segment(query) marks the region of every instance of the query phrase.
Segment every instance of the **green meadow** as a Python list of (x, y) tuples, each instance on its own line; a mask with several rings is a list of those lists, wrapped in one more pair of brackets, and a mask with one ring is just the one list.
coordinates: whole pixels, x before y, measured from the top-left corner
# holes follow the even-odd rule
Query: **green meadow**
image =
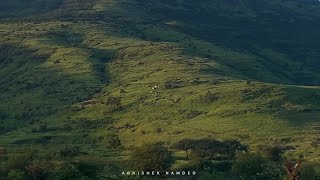
[[(43, 176), (49, 179), (96, 179), (121, 178), (119, 171), (131, 168), (121, 166), (130, 159), (130, 149), (150, 143), (162, 142), (172, 153), (171, 169), (184, 169), (190, 162), (181, 149), (172, 148), (174, 144), (184, 139), (209, 139), (222, 141), (237, 140), (247, 145), (251, 153), (259, 153), (265, 147), (283, 147), (289, 149), (282, 154), (289, 159), (302, 159), (306, 165), (313, 164), (312, 172), (319, 175), (320, 147), (320, 73), (318, 44), (320, 40), (318, 34), (320, 27), (318, 2), (282, 1), (278, 0), (255, 2), (251, 0), (214, 1), (202, 0), (196, 1), (177, 1), (100, 0), (86, 1), (66, 0), (24, 1), (0, 2), (0, 144), (7, 152), (0, 167), (0, 178), (32, 179), (28, 170), (23, 170), (28, 163), (35, 162), (41, 165), (51, 162), (53, 175)], [(200, 174), (199, 179), (238, 179), (220, 172)], [(86, 171), (69, 166), (66, 162), (84, 162)], [(74, 175), (57, 174), (68, 167)], [(304, 172), (302, 178), (309, 179), (308, 173)], [(286, 177), (283, 172), (280, 179)]]

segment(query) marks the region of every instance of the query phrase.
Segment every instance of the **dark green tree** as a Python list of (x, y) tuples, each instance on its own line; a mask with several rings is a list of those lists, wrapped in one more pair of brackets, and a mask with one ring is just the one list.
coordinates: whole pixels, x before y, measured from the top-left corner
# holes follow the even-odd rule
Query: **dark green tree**
[(171, 166), (172, 158), (171, 152), (170, 152), (168, 148), (163, 145), (163, 143), (155, 143), (153, 144), (145, 144), (139, 147), (136, 147), (132, 149), (131, 154), (130, 164), (136, 169), (141, 170), (152, 170), (157, 171), (166, 170)]

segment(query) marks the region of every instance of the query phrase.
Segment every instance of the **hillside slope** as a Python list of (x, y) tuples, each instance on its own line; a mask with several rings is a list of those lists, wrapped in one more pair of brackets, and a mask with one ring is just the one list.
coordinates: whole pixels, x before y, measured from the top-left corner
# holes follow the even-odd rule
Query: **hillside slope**
[[(320, 94), (319, 49), (319, 1), (258, 1), (250, 0), (217, 1), (201, 0), (196, 2), (189, 0), (147, 0), (95, 0), (91, 2), (72, 0), (34, 1), (27, 4), (23, 1), (0, 2), (1, 15), (0, 26), (0, 146), (12, 148), (33, 147), (43, 150), (49, 147), (61, 148), (67, 145), (78, 145), (97, 154), (113, 157), (109, 142), (115, 137), (119, 137), (123, 146), (138, 145), (146, 142), (165, 141), (169, 144), (185, 138), (194, 138), (237, 139), (248, 144), (253, 150), (264, 144), (290, 146), (294, 147), (293, 155), (302, 155), (309, 161), (319, 161)], [(20, 11), (22, 16), (13, 12)]]

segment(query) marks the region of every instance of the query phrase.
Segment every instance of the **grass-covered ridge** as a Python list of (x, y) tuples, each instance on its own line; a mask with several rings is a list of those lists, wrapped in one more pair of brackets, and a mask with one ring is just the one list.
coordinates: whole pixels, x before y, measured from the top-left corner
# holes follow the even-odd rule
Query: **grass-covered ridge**
[[(66, 0), (47, 11), (40, 6), (25, 6), (20, 3), (9, 5), (14, 9), (20, 7), (27, 10), (23, 20), (6, 13), (0, 24), (0, 145), (11, 150), (23, 147), (33, 147), (45, 152), (47, 148), (63, 149), (66, 145), (80, 146), (85, 152), (114, 160), (124, 160), (128, 157), (125, 150), (121, 156), (116, 149), (119, 139), (123, 148), (132, 145), (141, 145), (146, 142), (163, 141), (170, 146), (182, 139), (216, 139), (221, 140), (236, 139), (249, 145), (252, 151), (257, 151), (264, 145), (294, 147), (288, 156), (298, 157), (302, 155), (306, 160), (316, 162), (320, 161), (319, 140), (320, 96), (318, 62), (319, 53), (315, 45), (320, 41), (316, 33), (320, 27), (317, 22), (317, 3), (311, 3), (272, 1), (204, 1), (172, 1), (96, 0), (92, 2), (82, 1)], [(33, 11), (38, 7), (46, 12), (40, 16), (34, 15)], [(174, 166), (178, 168), (189, 161), (179, 160)], [(0, 7), (6, 7), (1, 1)]]

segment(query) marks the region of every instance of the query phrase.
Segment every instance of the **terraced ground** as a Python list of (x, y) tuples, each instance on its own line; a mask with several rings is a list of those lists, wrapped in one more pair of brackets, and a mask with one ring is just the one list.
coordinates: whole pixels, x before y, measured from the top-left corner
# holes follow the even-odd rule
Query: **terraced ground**
[[(319, 38), (319, 3), (315, 1), (227, 1), (178, 1), (95, 0), (91, 2), (70, 0), (55, 0), (37, 1), (28, 2), (20, 1), (1, 2), (0, 43), (0, 145), (11, 151), (25, 147), (39, 150), (43, 154), (49, 149), (62, 149), (66, 146), (76, 146), (91, 154), (107, 160), (120, 161), (127, 158), (126, 148), (132, 145), (138, 146), (148, 142), (164, 141), (168, 145), (185, 138), (196, 139), (210, 138), (219, 140), (236, 139), (250, 146), (251, 151), (258, 151), (259, 147), (266, 145), (293, 147), (294, 150), (287, 152), (288, 157), (303, 157), (306, 161), (319, 162), (320, 105)], [(120, 138), (123, 151), (112, 149), (109, 141), (115, 138)], [(180, 165), (188, 162), (177, 161), (174, 167), (178, 169)]]

